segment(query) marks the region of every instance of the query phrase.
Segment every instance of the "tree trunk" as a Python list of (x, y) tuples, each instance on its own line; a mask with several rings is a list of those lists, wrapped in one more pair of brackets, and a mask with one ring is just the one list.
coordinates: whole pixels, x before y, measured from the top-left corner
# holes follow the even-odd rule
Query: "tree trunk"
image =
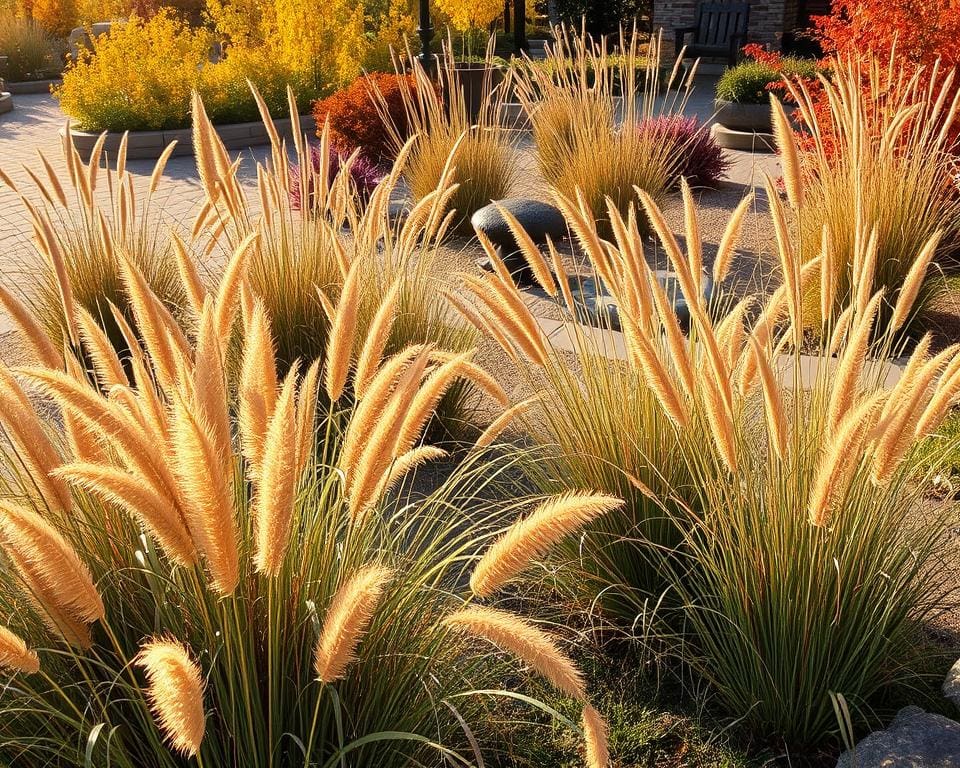
[(504, 0), (504, 11), (503, 15), (504, 25), (504, 32), (508, 34), (511, 32), (511, 0)]

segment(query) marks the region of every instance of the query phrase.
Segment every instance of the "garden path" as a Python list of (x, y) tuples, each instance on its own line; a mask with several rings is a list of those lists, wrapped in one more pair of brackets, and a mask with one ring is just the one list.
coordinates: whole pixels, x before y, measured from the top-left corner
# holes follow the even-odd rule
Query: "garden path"
[[(24, 166), (40, 171), (38, 152), (43, 152), (58, 173), (67, 173), (61, 157), (59, 131), (66, 121), (51, 95), (17, 95), (14, 110), (0, 118), (0, 168), (31, 197), (37, 197)], [(764, 171), (778, 175), (778, 164), (775, 156), (731, 151), (732, 167), (728, 179), (718, 191), (704, 191), (701, 199), (702, 209), (701, 219), (708, 238), (717, 241), (728, 214), (747, 190), (761, 184)], [(35, 265), (29, 220), (16, 194), (0, 184), (0, 281), (8, 285), (23, 281)], [(182, 229), (189, 226), (201, 203), (202, 193), (192, 156), (172, 158), (167, 165), (164, 180), (155, 198), (154, 210), (163, 224)], [(520, 181), (515, 194), (536, 197), (544, 196), (543, 182), (536, 170), (530, 141), (520, 141), (517, 162), (521, 166)], [(707, 119), (712, 112), (712, 82), (705, 78), (699, 78), (686, 112)], [(243, 183), (252, 185), (255, 179), (255, 162), (266, 158), (267, 148), (245, 149), (240, 174)], [(758, 218), (755, 236), (744, 248), (748, 270), (757, 263), (768, 233)], [(136, 192), (146, 191), (154, 164), (152, 160), (129, 160), (128, 168), (135, 178)], [(666, 213), (678, 230), (682, 227), (671, 205)], [(11, 330), (7, 319), (0, 313), (0, 334)], [(761, 203), (756, 213), (763, 215)]]

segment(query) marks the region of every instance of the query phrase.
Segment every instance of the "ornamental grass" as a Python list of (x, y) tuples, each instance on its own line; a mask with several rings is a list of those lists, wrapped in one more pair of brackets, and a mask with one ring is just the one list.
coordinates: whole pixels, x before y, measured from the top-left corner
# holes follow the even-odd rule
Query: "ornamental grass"
[[(443, 760), (463, 765), (480, 763), (484, 749), (498, 749), (485, 719), (506, 678), (524, 684), (526, 668), (544, 676), (584, 709), (585, 748), (593, 766), (607, 766), (604, 724), (589, 704), (583, 678), (557, 638), (496, 603), (503, 585), (521, 578), (545, 548), (529, 530), (543, 524), (552, 543), (619, 503), (591, 492), (552, 498), (517, 497), (498, 487), (519, 457), (489, 460), (482, 449), (465, 449), (449, 476), (435, 481), (415, 477), (418, 466), (447, 454), (423, 439), (439, 400), (460, 380), (481, 378), (500, 401), (505, 397), (464, 353), (433, 343), (411, 343), (394, 353), (387, 348), (400, 299), (399, 288), (380, 301), (369, 329), (359, 323), (367, 255), (349, 261), (342, 290), (327, 303), (335, 335), (322, 356), (280, 365), (271, 310), (255, 285), (251, 244), (270, 232), (264, 229), (235, 248), (218, 281), (202, 282), (188, 261), (180, 262), (184, 317), (178, 323), (120, 242), (112, 244), (133, 323), (117, 318), (126, 343), (119, 352), (73, 299), (68, 274), (58, 274), (64, 317), (73, 317), (82, 331), (59, 348), (28, 311), (13, 317), (35, 359), (15, 370), (0, 366), (0, 421), (7, 436), (2, 452), (0, 607), (8, 625), (0, 630), (0, 663), (13, 678), (0, 694), (0, 760), (10, 765), (107, 763), (120, 766), (237, 765), (405, 765)], [(238, 205), (229, 177), (217, 176), (215, 205)], [(218, 151), (197, 108), (201, 163)], [(468, 586), (478, 562), (483, 562), (484, 602)], [(441, 189), (426, 218), (438, 220), (446, 198)]]
[[(494, 254), (494, 274), (464, 278), (466, 286), (451, 302), (502, 347), (538, 398), (521, 418), (545, 453), (532, 474), (541, 489), (597, 488), (625, 499), (627, 504), (588, 524), (581, 539), (568, 549), (568, 577), (628, 630), (683, 636), (682, 661), (710, 686), (717, 700), (757, 738), (807, 751), (837, 743), (834, 695), (844, 696), (855, 729), (883, 721), (892, 688), (916, 686), (926, 669), (918, 645), (922, 625), (944, 607), (945, 589), (936, 565), (945, 530), (943, 519), (910, 519), (932, 487), (933, 471), (920, 447), (960, 398), (960, 351), (955, 344), (933, 355), (929, 337), (917, 344), (896, 384), (889, 383), (886, 360), (899, 352), (897, 329), (911, 313), (938, 232), (916, 246), (909, 280), (888, 300), (868, 221), (857, 240), (850, 296), (836, 298), (843, 311), (814, 348), (805, 334), (804, 297), (818, 285), (830, 242), (813, 259), (802, 260), (803, 230), (793, 226), (807, 200), (802, 177), (788, 172), (800, 162), (785, 151), (787, 203), (766, 180), (783, 283), (768, 296), (748, 297), (726, 314), (703, 298), (703, 241), (689, 187), (683, 182), (686, 244), (682, 249), (653, 197), (641, 189), (623, 217), (614, 199), (606, 204), (612, 239), (604, 242), (585, 197), (555, 196), (595, 275), (618, 301), (622, 347), (608, 330), (568, 325), (577, 358), (554, 348)], [(645, 259), (646, 244), (638, 222), (646, 216), (688, 302), (691, 323), (685, 333), (668, 295)], [(530, 246), (522, 248), (542, 286), (570, 316), (578, 317), (569, 276), (551, 245), (549, 260)], [(724, 278), (749, 198), (731, 217), (712, 271), (718, 283)]]
[[(801, 258), (807, 262), (820, 253), (823, 237), (830, 245), (825, 266), (832, 274), (827, 278), (835, 284), (832, 302), (818, 302), (816, 289), (807, 299), (811, 326), (815, 327), (825, 311), (833, 322), (851, 299), (857, 283), (857, 254), (869, 254), (875, 260), (874, 287), (887, 289), (880, 315), (887, 320), (918, 253), (937, 231), (945, 235), (936, 247), (938, 260), (955, 253), (956, 233), (960, 227), (960, 202), (955, 183), (955, 129), (960, 101), (955, 72), (936, 63), (923, 68), (874, 58), (866, 61), (835, 58), (831, 79), (819, 74), (816, 83), (790, 82), (788, 87), (802, 120), (803, 152), (797, 153), (796, 175), (802, 176), (804, 201), (797, 209)], [(796, 140), (782, 111), (775, 108), (777, 141), (782, 153)], [(858, 240), (876, 238), (870, 248)]]
[[(670, 133), (643, 129), (650, 119), (681, 114), (696, 70), (694, 66), (682, 84), (678, 78), (679, 62), (665, 82), (659, 69), (660, 41), (656, 38), (647, 45), (637, 30), (619, 30), (619, 55), (611, 55), (606, 37), (597, 42), (586, 33), (562, 27), (548, 49), (546, 65), (529, 64), (516, 68), (516, 94), (531, 124), (539, 169), (549, 185), (568, 197), (580, 194), (600, 221), (605, 237), (610, 234), (605, 201), (612, 198), (619, 213), (624, 216), (638, 186), (658, 201), (675, 182), (683, 164), (676, 142)], [(639, 223), (644, 235), (649, 231), (645, 219)]]

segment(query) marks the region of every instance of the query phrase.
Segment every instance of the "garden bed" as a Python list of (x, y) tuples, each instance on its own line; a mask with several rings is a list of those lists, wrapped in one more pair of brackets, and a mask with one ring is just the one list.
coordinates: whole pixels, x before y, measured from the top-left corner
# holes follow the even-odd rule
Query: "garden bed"
[[(192, 128), (151, 131), (136, 131), (128, 133), (127, 158), (132, 159), (157, 159), (171, 142), (177, 141), (171, 156), (185, 156), (193, 154)], [(261, 121), (214, 126), (227, 149), (239, 149), (270, 144), (266, 125)], [(102, 132), (72, 131), (71, 136), (75, 147), (83, 158), (88, 159)], [(114, 155), (119, 149), (124, 133), (108, 131), (103, 150)], [(273, 121), (277, 131), (283, 137), (292, 137), (292, 121), (288, 118)]]
[(59, 85), (63, 81), (59, 78), (49, 79), (15, 82), (6, 81), (5, 87), (8, 92), (14, 95), (50, 94), (52, 87)]

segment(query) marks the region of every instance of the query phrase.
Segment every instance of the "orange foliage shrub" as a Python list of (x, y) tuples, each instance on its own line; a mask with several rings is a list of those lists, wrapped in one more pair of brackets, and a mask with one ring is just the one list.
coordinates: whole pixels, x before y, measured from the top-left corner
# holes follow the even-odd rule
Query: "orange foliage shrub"
[(374, 73), (357, 78), (347, 87), (314, 104), (313, 113), (320, 134), (326, 121), (330, 122), (330, 137), (335, 149), (340, 153), (349, 154), (358, 148), (367, 159), (379, 164), (386, 164), (393, 160), (394, 151), (388, 132), (374, 102), (374, 86), (380, 91), (397, 125), (404, 131), (407, 121), (400, 86), (400, 77), (407, 77), (411, 88), (415, 88), (413, 77), (382, 73)]

